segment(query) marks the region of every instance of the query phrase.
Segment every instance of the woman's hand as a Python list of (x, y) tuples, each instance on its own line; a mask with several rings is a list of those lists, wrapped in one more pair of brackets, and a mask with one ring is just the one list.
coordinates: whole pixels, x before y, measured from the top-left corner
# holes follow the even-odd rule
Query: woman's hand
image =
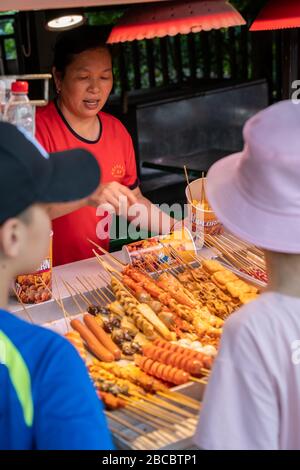
[(116, 214), (119, 215), (121, 206), (123, 206), (127, 199), (127, 207), (129, 207), (137, 202), (137, 198), (133, 191), (127, 187), (117, 182), (111, 182), (104, 184), (100, 184), (96, 191), (88, 198), (88, 203), (90, 206), (97, 207), (100, 205), (111, 205), (114, 209)]

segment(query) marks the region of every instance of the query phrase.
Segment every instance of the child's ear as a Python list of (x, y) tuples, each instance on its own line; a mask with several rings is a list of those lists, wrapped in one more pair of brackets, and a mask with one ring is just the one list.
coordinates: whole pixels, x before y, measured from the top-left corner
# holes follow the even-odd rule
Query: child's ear
[(15, 258), (19, 255), (24, 237), (25, 237), (24, 230), (24, 226), (19, 219), (15, 218), (11, 218), (6, 221), (2, 226), (0, 232), (0, 242), (1, 250), (4, 256), (8, 258)]

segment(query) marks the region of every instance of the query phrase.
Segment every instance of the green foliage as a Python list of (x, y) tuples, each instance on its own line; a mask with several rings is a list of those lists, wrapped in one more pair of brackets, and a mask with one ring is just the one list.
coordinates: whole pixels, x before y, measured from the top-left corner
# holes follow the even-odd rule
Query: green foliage
[(5, 51), (7, 61), (8, 60), (15, 60), (17, 59), (16, 46), (15, 41), (13, 38), (9, 38), (4, 41)]
[[(8, 38), (4, 40), (4, 45), (5, 55), (7, 60), (14, 60), (17, 58), (16, 47), (15, 39), (13, 38)], [(5, 17), (1, 18), (0, 16), (0, 35), (5, 37), (5, 36), (14, 34), (14, 19), (5, 19)]]
[(123, 11), (109, 11), (105, 12), (89, 12), (84, 15), (87, 17), (88, 25), (112, 25), (116, 23), (119, 18), (123, 15)]

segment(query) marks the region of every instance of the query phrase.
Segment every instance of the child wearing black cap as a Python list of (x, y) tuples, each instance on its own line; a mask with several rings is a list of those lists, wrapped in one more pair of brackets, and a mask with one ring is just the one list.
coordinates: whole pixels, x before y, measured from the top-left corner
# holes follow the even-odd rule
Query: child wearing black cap
[[(50, 221), (47, 211), (49, 204), (76, 200), (89, 196), (99, 184), (100, 174), (99, 166), (93, 156), (85, 150), (75, 150), (59, 154), (47, 154), (36, 141), (30, 140), (15, 127), (6, 123), (0, 123), (0, 388), (1, 392), (0, 407), (0, 449), (112, 449), (112, 443), (100, 403), (89, 379), (84, 365), (74, 348), (64, 339), (49, 330), (21, 321), (5, 310), (8, 300), (8, 292), (11, 279), (21, 272), (34, 271), (45, 255), (49, 241)], [(67, 170), (69, 177), (66, 182), (65, 175)], [(81, 178), (83, 167), (85, 178)]]

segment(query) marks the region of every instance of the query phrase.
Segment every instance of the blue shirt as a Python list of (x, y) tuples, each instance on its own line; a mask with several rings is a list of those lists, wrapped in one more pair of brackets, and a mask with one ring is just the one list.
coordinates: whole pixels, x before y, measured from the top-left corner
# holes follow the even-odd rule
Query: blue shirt
[(102, 407), (87, 373), (86, 367), (73, 346), (65, 339), (49, 330), (24, 322), (6, 311), (0, 310), (0, 449), (97, 449), (109, 450), (113, 448)]

